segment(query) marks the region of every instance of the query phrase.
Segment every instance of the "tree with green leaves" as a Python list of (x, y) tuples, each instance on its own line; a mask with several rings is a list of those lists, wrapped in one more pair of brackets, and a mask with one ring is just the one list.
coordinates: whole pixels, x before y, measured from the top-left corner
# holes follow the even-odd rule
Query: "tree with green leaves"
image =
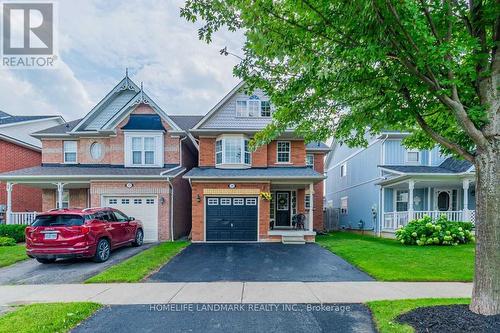
[(223, 55), (232, 53), (242, 59), (234, 69), (235, 74), (246, 81), (248, 89), (263, 88), (276, 108), (272, 123), (254, 138), (256, 144), (265, 143), (279, 135), (284, 129), (292, 127), (307, 140), (323, 140), (332, 137), (351, 146), (366, 145), (365, 133), (377, 134), (386, 129), (411, 132), (404, 142), (407, 147), (429, 149), (438, 144), (443, 153), (452, 154), (472, 162), (476, 170), (476, 262), (471, 311), (489, 315), (500, 313), (500, 158), (500, 117), (499, 112), (500, 56), (498, 51), (500, 32), (500, 0), (295, 0), (187, 0), (180, 14), (191, 22), (203, 21), (198, 37), (210, 43), (213, 34), (221, 28), (244, 31), (245, 43), (242, 52), (224, 49)]

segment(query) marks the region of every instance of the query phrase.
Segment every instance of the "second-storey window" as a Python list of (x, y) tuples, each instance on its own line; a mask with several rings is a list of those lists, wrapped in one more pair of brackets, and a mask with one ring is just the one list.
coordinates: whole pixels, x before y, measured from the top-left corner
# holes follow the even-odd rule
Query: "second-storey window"
[(417, 150), (408, 150), (406, 155), (408, 164), (409, 163), (419, 163), (420, 158), (420, 152)]
[(64, 163), (76, 163), (77, 161), (77, 142), (75, 141), (64, 141), (63, 145), (64, 153)]
[(132, 165), (156, 165), (156, 143), (154, 137), (132, 137), (131, 139), (132, 161)]
[(340, 168), (340, 177), (345, 177), (347, 174), (347, 167), (346, 163), (345, 163), (341, 165)]
[(306, 154), (306, 166), (309, 167), (314, 167), (314, 155), (312, 154)]
[(271, 115), (271, 106), (269, 101), (261, 101), (261, 114), (260, 112), (261, 117), (270, 117)]
[(216, 141), (215, 146), (215, 160), (217, 165), (228, 164), (242, 164), (251, 165), (251, 153), (249, 149), (249, 140), (242, 136), (223, 136)]
[(239, 100), (241, 101), (236, 101), (236, 116), (239, 117), (246, 117), (247, 115), (247, 101), (245, 100)]
[(289, 141), (278, 141), (277, 144), (277, 162), (280, 163), (289, 163), (290, 161), (290, 152), (291, 150)]
[(272, 109), (271, 106), (270, 101), (266, 100), (261, 100), (256, 96), (252, 96), (247, 100), (237, 100), (236, 102), (235, 109), (236, 117), (271, 117), (272, 113)]

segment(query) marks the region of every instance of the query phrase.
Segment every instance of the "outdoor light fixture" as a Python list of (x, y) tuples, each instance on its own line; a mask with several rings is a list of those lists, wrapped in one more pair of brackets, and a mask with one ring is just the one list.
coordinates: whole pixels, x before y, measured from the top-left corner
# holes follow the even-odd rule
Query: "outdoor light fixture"
[(165, 199), (162, 195), (162, 197), (160, 197), (160, 203), (163, 205), (165, 203)]
[(201, 202), (201, 197), (198, 193), (196, 197), (197, 202)]

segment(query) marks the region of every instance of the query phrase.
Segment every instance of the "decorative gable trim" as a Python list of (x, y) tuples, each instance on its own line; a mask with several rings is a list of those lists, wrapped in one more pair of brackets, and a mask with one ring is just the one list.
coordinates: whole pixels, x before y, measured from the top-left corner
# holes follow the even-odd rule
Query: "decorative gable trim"
[(76, 133), (83, 129), (82, 126), (96, 113), (104, 106), (118, 93), (124, 90), (129, 90), (139, 92), (140, 88), (128, 77), (128, 71), (125, 77), (100, 101), (76, 126), (72, 129), (70, 133)]
[(193, 128), (193, 130), (197, 130), (217, 112), (222, 105), (223, 105), (231, 98), (245, 85), (245, 81), (240, 81), (234, 88), (207, 113)]
[(104, 125), (102, 128), (103, 131), (108, 131), (112, 130), (122, 121), (134, 110), (137, 105), (144, 104), (150, 106), (161, 118), (167, 122), (172, 129), (172, 132), (183, 133), (185, 132), (168, 116), (166, 112), (161, 109), (149, 96), (145, 93), (141, 83), (141, 88), (139, 92), (109, 120)]

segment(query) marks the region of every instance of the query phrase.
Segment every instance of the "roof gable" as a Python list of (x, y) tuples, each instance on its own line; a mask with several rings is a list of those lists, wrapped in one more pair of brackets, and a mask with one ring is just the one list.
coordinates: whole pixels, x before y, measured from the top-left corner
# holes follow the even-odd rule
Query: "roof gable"
[(251, 96), (244, 93), (244, 88), (245, 82), (241, 81), (221, 100), (213, 107), (193, 129), (196, 130), (235, 129), (260, 130), (273, 121), (271, 117), (236, 117), (236, 101), (253, 99), (258, 100), (270, 100), (261, 89), (255, 90)]
[(136, 95), (141, 89), (129, 78), (127, 73), (123, 79), (75, 126), (71, 131), (72, 132), (95, 130), (99, 130), (104, 124)]
[(129, 78), (127, 72), (125, 76), (83, 119), (81, 119), (68, 133), (75, 133), (89, 131), (93, 132), (110, 131), (114, 130), (117, 125), (128, 115), (132, 112), (135, 107), (141, 104), (147, 104), (162, 118), (169, 124), (174, 131), (182, 131), (178, 125), (173, 122), (163, 110), (144, 92), (143, 88), (138, 86)]

